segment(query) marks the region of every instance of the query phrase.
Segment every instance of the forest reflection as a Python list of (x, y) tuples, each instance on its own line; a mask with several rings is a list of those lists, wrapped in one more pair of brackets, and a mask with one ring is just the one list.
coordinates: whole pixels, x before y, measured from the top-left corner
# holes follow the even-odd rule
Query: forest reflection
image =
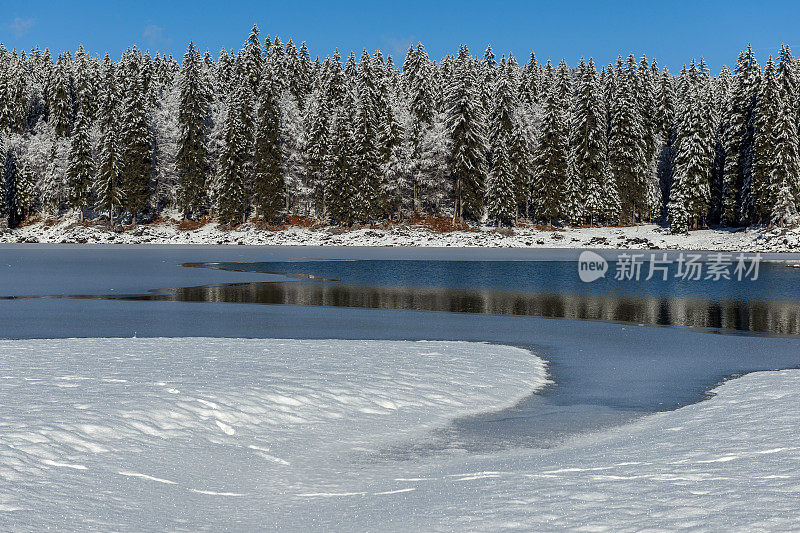
[(179, 288), (153, 294), (149, 299), (173, 301), (303, 305), (375, 309), (392, 309), (584, 319), (689, 327), (717, 328), (789, 335), (800, 335), (800, 304), (794, 302), (647, 296), (537, 293), (494, 290), (478, 290), (443, 288), (416, 288), (373, 286), (352, 286), (339, 284), (290, 282), (254, 282)]

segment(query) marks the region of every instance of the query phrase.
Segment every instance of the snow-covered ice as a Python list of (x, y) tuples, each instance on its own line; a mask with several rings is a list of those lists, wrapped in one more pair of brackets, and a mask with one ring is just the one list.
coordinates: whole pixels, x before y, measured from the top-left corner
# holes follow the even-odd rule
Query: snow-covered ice
[(70, 339), (0, 341), (2, 406), (0, 410), (0, 526), (4, 529), (55, 529), (176, 530), (221, 529), (248, 530), (270, 528), (360, 530), (639, 530), (643, 529), (788, 530), (800, 528), (797, 503), (800, 492), (800, 369), (754, 373), (721, 384), (709, 400), (677, 410), (650, 415), (624, 426), (579, 437), (548, 450), (512, 449), (478, 455), (439, 451), (402, 458), (391, 453), (406, 443), (423, 443), (431, 432), (459, 415), (502, 408), (546, 385), (546, 364), (530, 352), (518, 348), (462, 342), (320, 341), (213, 339)]
[[(217, 508), (212, 521), (222, 525), (236, 516), (227, 499), (246, 497), (262, 501), (275, 513), (274, 503), (291, 495), (339, 492), (330, 488), (342, 475), (380, 458), (381, 450), (410, 440), (461, 415), (507, 408), (547, 383), (544, 362), (529, 351), (505, 346), (459, 342), (325, 341), (186, 338), (182, 339), (83, 339), (0, 341), (0, 397), (0, 525), (38, 529), (48, 526), (71, 529), (74, 524), (100, 528), (176, 527), (193, 529), (204, 524), (193, 507)], [(247, 519), (264, 524), (266, 510)], [(226, 499), (213, 504), (206, 500), (213, 497)]]

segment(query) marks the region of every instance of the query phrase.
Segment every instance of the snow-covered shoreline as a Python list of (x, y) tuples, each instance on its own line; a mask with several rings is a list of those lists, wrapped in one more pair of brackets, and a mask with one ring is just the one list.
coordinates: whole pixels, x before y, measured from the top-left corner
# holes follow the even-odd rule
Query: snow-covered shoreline
[(170, 218), (154, 224), (142, 225), (117, 232), (103, 225), (82, 225), (72, 219), (50, 224), (40, 222), (0, 233), (0, 243), (149, 244), (163, 244), (321, 246), (392, 246), (427, 247), (563, 248), (634, 249), (666, 249), (765, 252), (800, 252), (800, 228), (749, 228), (696, 230), (687, 235), (672, 235), (668, 229), (652, 224), (624, 227), (561, 228), (523, 227), (499, 230), (485, 226), (467, 231), (438, 232), (421, 225), (397, 225), (389, 227), (363, 227), (350, 230), (338, 227), (310, 228), (291, 226), (267, 230), (249, 222), (229, 231), (212, 222), (193, 229), (180, 229), (178, 221)]

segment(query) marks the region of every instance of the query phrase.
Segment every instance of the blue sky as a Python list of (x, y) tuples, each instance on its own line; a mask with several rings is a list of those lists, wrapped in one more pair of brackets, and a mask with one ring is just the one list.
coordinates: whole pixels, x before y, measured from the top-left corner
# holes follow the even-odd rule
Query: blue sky
[(216, 2), (162, 0), (158, 2), (73, 1), (67, 2), (0, 0), (0, 40), (9, 48), (28, 49), (37, 44), (54, 50), (75, 50), (80, 42), (92, 53), (101, 54), (107, 51), (116, 59), (129, 44), (182, 56), (188, 41), (193, 39), (202, 49), (239, 48), (253, 23), (257, 23), (263, 33), (306, 42), (313, 54), (325, 55), (337, 47), (344, 52), (380, 49), (401, 58), (410, 42), (422, 41), (433, 59), (457, 51), (458, 43), (466, 43), (472, 52), (481, 54), (490, 41), (497, 55), (510, 52), (524, 63), (532, 49), (540, 60), (565, 58), (573, 65), (580, 56), (592, 56), (600, 63), (608, 63), (619, 54), (644, 53), (675, 70), (693, 57), (704, 56), (714, 71), (735, 61), (739, 50), (751, 41), (760, 59), (776, 51), (781, 43), (787, 43), (800, 53), (800, 1), (678, 0), (656, 2), (611, 0), (538, 1), (404, 0), (393, 2), (342, 0), (325, 1), (303, 0)]

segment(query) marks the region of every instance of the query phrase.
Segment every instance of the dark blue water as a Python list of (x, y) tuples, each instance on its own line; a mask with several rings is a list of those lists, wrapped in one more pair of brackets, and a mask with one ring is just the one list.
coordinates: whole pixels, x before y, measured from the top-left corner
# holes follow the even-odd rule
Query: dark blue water
[[(574, 259), (577, 254), (488, 250), (420, 250), (215, 247), (124, 247), (0, 246), (0, 296), (95, 295), (100, 299), (0, 299), (0, 338), (172, 336), (217, 336), (221, 337), (467, 340), (527, 346), (548, 361), (556, 385), (508, 410), (460, 420), (419, 445), (423, 448), (454, 447), (482, 450), (489, 446), (548, 445), (576, 432), (607, 427), (653, 411), (671, 409), (703, 399), (707, 391), (725, 377), (745, 372), (800, 366), (800, 337), (776, 335), (796, 322), (798, 271), (777, 265), (764, 266), (761, 292), (755, 286), (720, 289), (701, 284), (674, 289), (670, 286), (615, 287), (578, 282), (574, 263), (541, 259)], [(725, 328), (698, 329), (615, 323), (628, 305), (640, 310), (672, 305), (671, 317), (682, 316), (701, 324), (713, 311), (712, 301), (724, 302), (742, 317), (763, 308), (749, 333)], [(607, 310), (601, 321), (545, 317), (503, 311), (510, 295), (533, 306), (543, 297), (551, 298), (552, 315), (588, 303)], [(467, 294), (481, 310), (451, 313), (435, 306), (453, 306), (454, 295)], [(251, 305), (268, 286), (280, 286), (281, 302)], [(239, 272), (178, 266), (211, 261), (254, 272)], [(104, 299), (113, 294), (148, 295), (149, 289), (175, 289), (155, 298)], [(339, 281), (326, 281), (267, 274), (260, 271), (307, 274)], [(426, 302), (431, 312), (390, 302)], [(769, 336), (751, 333), (759, 328), (774, 334)], [(404, 292), (425, 298), (402, 299)], [(415, 453), (414, 445), (397, 453)], [(419, 255), (430, 261), (407, 261)], [(198, 291), (202, 297), (180, 297)], [(340, 261), (309, 261), (305, 258)]]

